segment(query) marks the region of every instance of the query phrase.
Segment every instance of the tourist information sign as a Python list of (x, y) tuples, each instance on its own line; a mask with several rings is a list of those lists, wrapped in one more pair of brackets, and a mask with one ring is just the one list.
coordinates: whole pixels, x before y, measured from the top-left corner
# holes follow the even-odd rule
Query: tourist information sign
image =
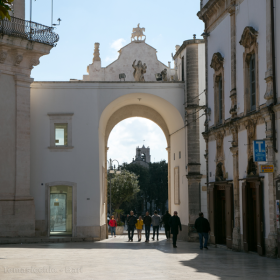
[(274, 171), (274, 165), (270, 165), (264, 164), (265, 165), (260, 164), (259, 167), (259, 172), (262, 173), (273, 173)]
[(253, 143), (253, 158), (254, 162), (265, 162), (266, 160), (266, 151), (265, 140), (254, 140)]

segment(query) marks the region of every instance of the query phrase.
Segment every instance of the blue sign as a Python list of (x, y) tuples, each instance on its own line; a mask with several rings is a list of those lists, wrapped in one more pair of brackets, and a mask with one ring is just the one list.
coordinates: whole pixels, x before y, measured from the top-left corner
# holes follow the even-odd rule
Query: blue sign
[(253, 143), (253, 158), (254, 162), (265, 162), (266, 160), (266, 151), (265, 140), (254, 140)]

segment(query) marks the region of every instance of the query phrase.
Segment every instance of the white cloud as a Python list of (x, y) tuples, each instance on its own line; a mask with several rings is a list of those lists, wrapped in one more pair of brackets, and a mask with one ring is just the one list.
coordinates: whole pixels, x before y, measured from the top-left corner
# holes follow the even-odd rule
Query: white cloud
[(150, 147), (151, 158), (152, 162), (157, 161), (164, 159), (167, 161), (167, 153), (166, 149), (167, 145), (166, 139), (163, 132), (159, 126), (153, 122), (147, 119), (143, 118), (130, 118), (123, 121), (116, 125), (110, 134), (108, 144), (109, 148), (108, 153), (108, 158), (116, 159), (121, 163), (126, 162), (130, 163), (135, 156), (136, 152), (136, 147), (144, 145)]
[(114, 61), (118, 58), (118, 52), (125, 44), (126, 40), (122, 38), (115, 40), (111, 45), (112, 50), (112, 54), (111, 55), (106, 57), (105, 60), (106, 62), (110, 63)]
[(124, 45), (126, 41), (124, 40), (126, 39), (121, 38), (116, 40), (112, 43), (111, 48), (112, 48), (116, 50), (117, 51), (119, 51)]

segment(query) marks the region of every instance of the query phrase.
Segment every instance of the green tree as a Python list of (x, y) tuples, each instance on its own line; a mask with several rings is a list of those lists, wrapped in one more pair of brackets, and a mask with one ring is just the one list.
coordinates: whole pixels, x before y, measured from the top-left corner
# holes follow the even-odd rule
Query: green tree
[(150, 191), (150, 178), (149, 169), (141, 165), (137, 164), (124, 164), (123, 167), (125, 169), (136, 174), (138, 177), (139, 182), (140, 190), (137, 194), (137, 196), (133, 202), (132, 203), (134, 204), (130, 205), (125, 205), (130, 209), (132, 205), (135, 208), (141, 210), (138, 212), (142, 212), (142, 207), (145, 201), (145, 208), (147, 208), (147, 202), (149, 201)]
[[(165, 209), (165, 204), (168, 198), (168, 164), (165, 160), (161, 160), (163, 161), (151, 163), (149, 164), (150, 192), (150, 203), (154, 200), (156, 207), (156, 209), (161, 209), (162, 213), (164, 213)], [(152, 211), (152, 209), (149, 210)]]
[(11, 8), (12, 2), (15, 0), (0, 0), (0, 19), (8, 18), (9, 20), (11, 19), (9, 13), (10, 10), (11, 12)]
[(168, 163), (164, 160), (162, 161), (149, 164), (149, 169), (143, 166), (138, 164), (123, 164), (123, 168), (138, 175), (139, 180), (140, 190), (137, 194), (137, 196), (128, 203), (124, 203), (121, 208), (127, 211), (131, 209), (135, 209), (139, 212), (142, 212), (142, 207), (145, 201), (145, 209), (147, 209), (147, 201), (150, 203), (150, 209), (148, 209), (151, 213), (153, 211), (152, 207), (152, 203), (154, 200), (156, 209), (161, 209), (162, 213), (165, 211), (165, 204), (168, 198)]
[(110, 197), (110, 180), (111, 182), (111, 199), (112, 207), (113, 207), (115, 211), (119, 209), (122, 204), (129, 201), (133, 199), (140, 190), (138, 179), (138, 176), (135, 174), (126, 170), (122, 170), (122, 174), (108, 174), (108, 197)]

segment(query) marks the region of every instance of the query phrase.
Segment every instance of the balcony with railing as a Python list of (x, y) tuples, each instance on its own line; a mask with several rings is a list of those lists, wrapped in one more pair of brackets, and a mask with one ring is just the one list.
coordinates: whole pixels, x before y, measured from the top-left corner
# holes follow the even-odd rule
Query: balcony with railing
[(5, 19), (0, 20), (0, 35), (7, 35), (24, 39), (35, 42), (46, 44), (51, 46), (55, 46), (59, 39), (59, 35), (53, 32), (54, 27), (50, 27), (30, 21), (27, 21), (19, 18), (11, 17), (11, 20)]

